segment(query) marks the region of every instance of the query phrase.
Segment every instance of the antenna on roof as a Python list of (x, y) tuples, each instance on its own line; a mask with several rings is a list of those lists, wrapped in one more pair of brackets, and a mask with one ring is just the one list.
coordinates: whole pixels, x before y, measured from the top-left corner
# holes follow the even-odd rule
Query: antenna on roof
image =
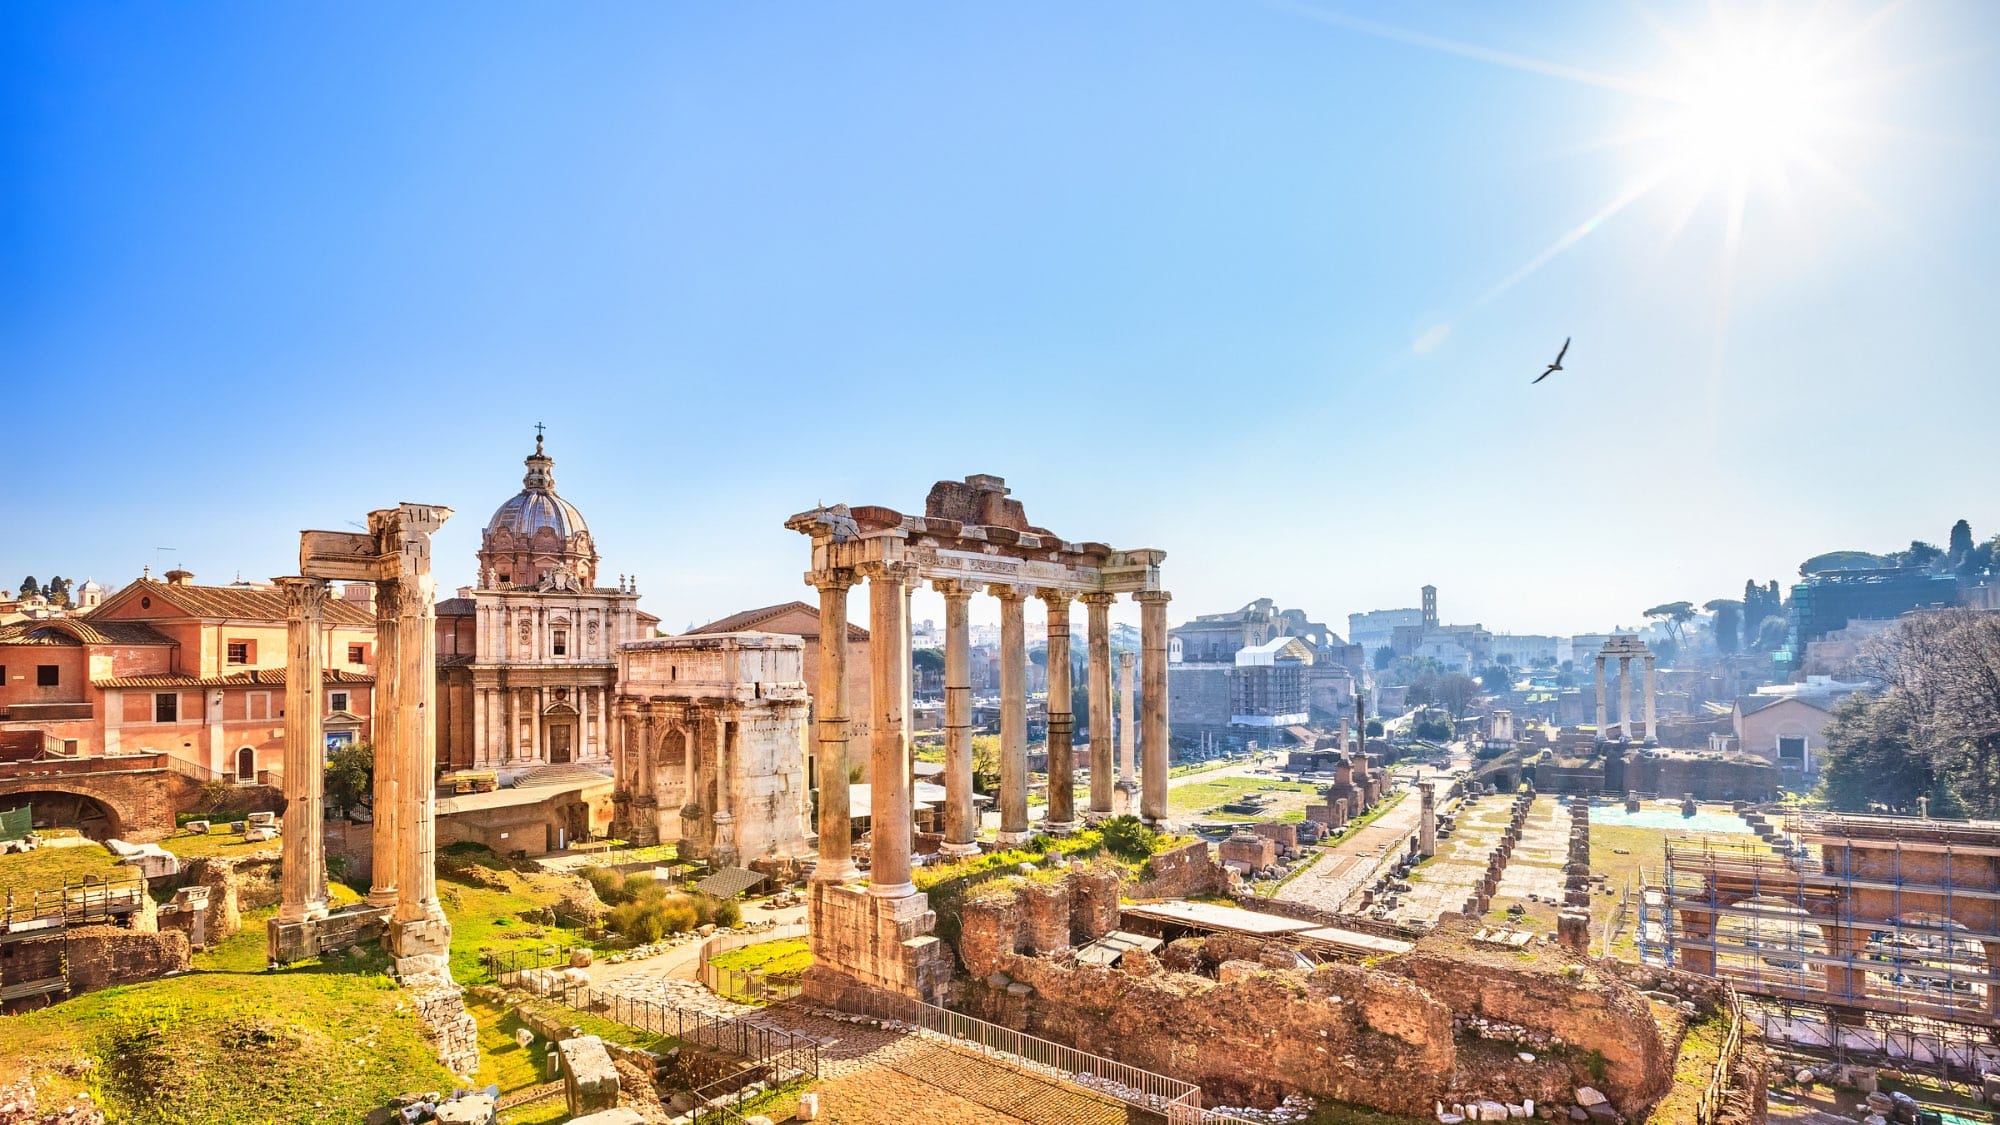
[[(166, 546), (156, 546), (155, 551), (156, 554), (155, 559), (156, 564), (164, 562), (159, 556), (161, 552), (177, 552), (177, 548)], [(144, 574), (145, 577), (150, 577), (150, 568), (147, 568)]]

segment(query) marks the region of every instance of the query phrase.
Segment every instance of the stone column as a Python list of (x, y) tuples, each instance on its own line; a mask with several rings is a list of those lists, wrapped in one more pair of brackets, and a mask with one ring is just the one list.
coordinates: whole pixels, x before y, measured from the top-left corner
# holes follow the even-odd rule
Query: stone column
[(1111, 696), (1111, 660), (1109, 610), (1115, 596), (1107, 593), (1084, 594), (1081, 599), (1087, 608), (1088, 658), (1086, 687), (1089, 703), (1089, 762), (1091, 774), (1088, 817), (1094, 822), (1113, 814), (1114, 801), (1113, 710)]
[(590, 721), (591, 717), (591, 700), (594, 689), (584, 687), (577, 690), (577, 709), (576, 760), (580, 761), (591, 757)]
[(324, 580), (287, 576), (276, 581), (286, 596), (288, 611), (288, 655), (285, 698), (284, 790), (287, 801), (283, 817), (280, 922), (295, 923), (327, 914), (327, 893), (324, 858), (323, 797), (322, 664), (319, 644), (328, 589)]
[(817, 755), (819, 790), (818, 859), (812, 879), (817, 882), (847, 882), (860, 876), (852, 857), (849, 806), (849, 702), (847, 698), (848, 654), (848, 591), (857, 579), (851, 570), (835, 569), (811, 573), (806, 580), (820, 592), (820, 624), (818, 682), (813, 686), (817, 736)]
[(1141, 815), (1149, 824), (1163, 825), (1167, 822), (1168, 771), (1170, 763), (1167, 658), (1168, 636), (1166, 607), (1172, 596), (1164, 591), (1142, 591), (1134, 595), (1142, 610), (1141, 632), (1144, 663), (1144, 711), (1142, 717), (1141, 748), (1143, 753)]
[(1418, 852), (1422, 857), (1428, 858), (1436, 855), (1436, 819), (1434, 785), (1429, 782), (1424, 782), (1419, 785), (1420, 801), (1420, 810)]
[(973, 764), (971, 744), (972, 697), (970, 678), (969, 606), (972, 591), (958, 580), (935, 579), (933, 586), (945, 599), (945, 710), (946, 756), (945, 783), (947, 798), (942, 853), (949, 856), (976, 855), (980, 850), (976, 842), (977, 818), (973, 802)]
[(399, 577), (381, 585), (398, 587), (398, 610), (392, 619), (397, 633), (398, 759), (397, 820), (401, 846), (397, 850), (399, 896), (390, 931), (390, 946), (399, 959), (398, 976), (450, 979), (447, 955), (450, 930), (435, 889), (436, 693), (435, 584), (431, 571), (431, 535), (452, 515), (448, 508), (406, 504), (380, 515), (378, 536), (386, 551), (393, 547)]
[(906, 631), (905, 588), (914, 575), (914, 568), (904, 563), (870, 563), (863, 572), (868, 580), (870, 618), (871, 760), (871, 849), (870, 894), (881, 898), (900, 898), (916, 894), (911, 878), (911, 814), (907, 733), (903, 725), (903, 705), (910, 665), (899, 639)]
[(472, 713), (472, 746), (471, 763), (474, 768), (483, 768), (489, 764), (489, 754), (486, 737), (486, 700), (484, 690), (475, 683), (470, 690), (470, 697)]
[(1073, 730), (1069, 621), (1071, 594), (1066, 591), (1045, 590), (1040, 592), (1047, 614), (1047, 703), (1048, 805), (1045, 829), (1056, 832), (1071, 832), (1077, 827), (1074, 793)]
[(1644, 657), (1643, 706), (1645, 745), (1653, 746), (1658, 744), (1657, 721), (1656, 670), (1657, 658), (1650, 653)]
[(1135, 745), (1134, 711), (1135, 705), (1135, 655), (1128, 651), (1118, 654), (1120, 674), (1120, 691), (1118, 732), (1119, 748), (1119, 777), (1116, 790), (1122, 795), (1122, 811), (1129, 815), (1136, 814), (1137, 798), (1137, 786), (1134, 755)]
[[(917, 583), (914, 577), (903, 589), (903, 611), (904, 627), (901, 634), (902, 686), (902, 724), (906, 742), (914, 732), (914, 682), (912, 620), (912, 607), (914, 590)], [(915, 851), (915, 828), (917, 821), (916, 783), (914, 754), (906, 754), (905, 758), (906, 782), (909, 798), (911, 834), (911, 852)]]
[(1608, 740), (1608, 723), (1607, 706), (1606, 657), (1601, 653), (1595, 657), (1596, 729), (1596, 736), (1599, 741)]
[(531, 758), (534, 762), (541, 763), (546, 761), (543, 740), (543, 718), (546, 708), (545, 687), (539, 686), (532, 689), (532, 699), (530, 721), (530, 734)]
[(1629, 741), (1632, 733), (1631, 660), (1630, 656), (1619, 656), (1619, 727), (1621, 739)]
[(374, 760), (371, 843), (371, 889), (366, 902), (377, 909), (397, 905), (400, 867), (396, 858), (402, 837), (397, 823), (400, 810), (399, 779), (404, 759), (400, 749), (402, 732), (398, 717), (401, 712), (399, 630), (395, 622), (400, 611), (401, 591), (395, 582), (381, 582), (376, 584), (376, 679), (371, 701)]
[(714, 770), (716, 785), (716, 809), (712, 811), (711, 819), (714, 829), (712, 855), (715, 867), (736, 866), (740, 858), (735, 846), (733, 804), (730, 784), (734, 758), (731, 752), (731, 733), (735, 725), (727, 721), (719, 711), (715, 719), (715, 740), (716, 750)]
[(510, 687), (501, 690), (505, 729), (501, 741), (499, 762), (510, 764), (517, 758), (519, 746), (519, 694), (517, 689)]
[(1005, 848), (1025, 841), (1029, 834), (1026, 750), (1026, 688), (1027, 662), (1025, 644), (1024, 591), (1011, 585), (991, 585), (988, 591), (1001, 601), (1000, 679), (1001, 683), (1001, 748), (1000, 809), (1002, 821), (998, 841)]

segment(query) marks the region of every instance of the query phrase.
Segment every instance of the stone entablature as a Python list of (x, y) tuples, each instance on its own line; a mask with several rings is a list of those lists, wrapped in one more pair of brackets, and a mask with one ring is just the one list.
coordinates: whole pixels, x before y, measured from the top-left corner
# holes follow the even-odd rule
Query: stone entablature
[(616, 710), (623, 733), (616, 762), (614, 833), (639, 845), (679, 840), (683, 856), (707, 857), (719, 865), (739, 865), (761, 860), (794, 858), (809, 852), (804, 747), (809, 702), (803, 675), (803, 642), (795, 636), (762, 633), (696, 635), (630, 642), (620, 650)]

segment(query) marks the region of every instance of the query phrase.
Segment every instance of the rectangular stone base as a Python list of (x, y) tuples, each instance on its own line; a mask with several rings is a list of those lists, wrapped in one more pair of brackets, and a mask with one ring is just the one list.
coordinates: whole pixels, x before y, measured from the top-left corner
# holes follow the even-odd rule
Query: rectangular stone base
[(355, 906), (336, 911), (324, 917), (283, 924), (274, 917), (267, 923), (267, 956), (271, 963), (281, 965), (308, 959), (380, 938), (386, 932), (390, 912), (386, 908)]
[(809, 908), (815, 974), (809, 974), (805, 987), (809, 997), (833, 1003), (843, 981), (937, 1003), (956, 973), (956, 957), (948, 945), (933, 935), (936, 918), (924, 893), (894, 898), (872, 895), (861, 885), (819, 883), (811, 886)]

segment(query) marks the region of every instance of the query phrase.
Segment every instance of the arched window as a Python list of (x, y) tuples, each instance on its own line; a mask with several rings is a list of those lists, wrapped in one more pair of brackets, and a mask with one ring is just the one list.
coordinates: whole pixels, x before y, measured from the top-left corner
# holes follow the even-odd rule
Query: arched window
[(248, 746), (243, 746), (236, 753), (236, 780), (241, 783), (247, 783), (256, 781), (256, 757), (254, 749)]

